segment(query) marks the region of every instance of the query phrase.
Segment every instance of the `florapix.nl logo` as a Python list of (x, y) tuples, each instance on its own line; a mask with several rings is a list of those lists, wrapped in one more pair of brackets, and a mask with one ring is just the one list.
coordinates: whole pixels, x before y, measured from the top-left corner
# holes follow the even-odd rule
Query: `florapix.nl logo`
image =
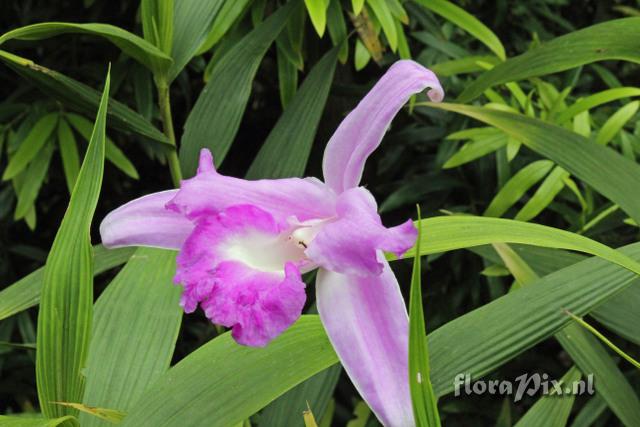
[(525, 394), (529, 396), (540, 395), (555, 395), (559, 396), (568, 395), (593, 395), (595, 392), (593, 374), (588, 374), (583, 379), (567, 382), (560, 380), (552, 379), (547, 373), (524, 374), (519, 376), (512, 381), (508, 380), (476, 380), (472, 381), (470, 374), (460, 373), (454, 379), (454, 396), (458, 397), (465, 395), (482, 395), (487, 394), (505, 396), (513, 396), (513, 401), (517, 402), (521, 400)]

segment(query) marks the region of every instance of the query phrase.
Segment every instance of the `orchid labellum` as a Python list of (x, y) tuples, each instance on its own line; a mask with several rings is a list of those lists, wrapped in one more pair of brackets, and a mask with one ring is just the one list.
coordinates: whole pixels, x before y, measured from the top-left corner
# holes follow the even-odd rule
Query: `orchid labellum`
[(295, 178), (251, 181), (221, 175), (215, 170), (210, 152), (202, 149), (197, 176), (182, 182), (180, 189), (155, 193), (130, 202), (110, 213), (99, 227), (106, 247), (149, 246), (179, 250), (175, 281), (184, 287), (181, 304), (186, 312), (193, 312), (199, 306), (213, 323), (231, 328), (234, 339), (242, 345), (265, 346), (299, 318), (306, 299), (305, 286), (300, 275), (318, 267), (316, 290), (317, 308), (326, 331), (351, 380), (379, 419), (387, 426), (409, 426), (414, 425), (408, 379), (408, 317), (398, 283), (382, 252), (386, 251), (401, 255), (414, 244), (417, 232), (411, 220), (390, 229), (382, 225), (374, 198), (368, 190), (359, 186), (367, 157), (378, 147), (393, 118), (411, 96), (426, 89), (431, 100), (440, 101), (445, 94), (433, 72), (412, 61), (396, 62), (340, 125), (328, 144), (323, 159), (324, 183), (315, 178)]

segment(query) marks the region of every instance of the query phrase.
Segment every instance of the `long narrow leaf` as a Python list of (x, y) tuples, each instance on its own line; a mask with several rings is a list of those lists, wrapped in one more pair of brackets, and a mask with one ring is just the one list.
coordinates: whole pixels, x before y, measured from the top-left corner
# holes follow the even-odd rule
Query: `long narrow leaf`
[[(251, 165), (246, 177), (250, 179), (263, 178), (279, 178), (303, 175), (316, 133), (329, 93), (337, 61), (338, 48), (332, 48), (311, 71), (306, 79), (270, 134)], [(295, 140), (295, 144), (290, 143)]]
[(238, 129), (250, 95), (252, 83), (261, 61), (267, 50), (284, 27), (292, 11), (295, 2), (290, 2), (264, 21), (238, 43), (216, 64), (206, 85), (186, 121), (180, 152), (180, 159), (184, 176), (190, 177), (195, 173), (199, 150), (203, 148), (210, 148), (218, 165), (222, 162), (232, 143)]
[(84, 388), (84, 375), (82, 371), (88, 352), (93, 310), (93, 263), (90, 239), (90, 227), (101, 188), (104, 164), (106, 114), (110, 79), (108, 73), (90, 144), (74, 191), (46, 262), (44, 271), (42, 295), (38, 320), (36, 371), (38, 394), (43, 413), (50, 418), (77, 414), (75, 410), (54, 404), (55, 401), (72, 402), (81, 402)]
[[(465, 89), (457, 100), (462, 103), (466, 103), (481, 95), (486, 89), (495, 85), (559, 72), (593, 62), (615, 59), (640, 63), (640, 18), (626, 18), (609, 21), (579, 30), (557, 38), (517, 57), (512, 58), (484, 73), (474, 82)], [(610, 37), (613, 33), (617, 37)]]
[(429, 103), (428, 107), (451, 111), (471, 117), (496, 127), (511, 135), (528, 147), (558, 164), (572, 174), (586, 182), (603, 195), (618, 205), (640, 224), (640, 200), (637, 196), (637, 190), (640, 186), (640, 166), (609, 148), (593, 143), (578, 134), (554, 125), (522, 115), (485, 108), (455, 104), (443, 103), (439, 104)]
[[(122, 423), (122, 427), (148, 425), (159, 427), (180, 424), (187, 418), (190, 425), (206, 425), (210, 427), (226, 427), (235, 425), (252, 415), (272, 400), (300, 382), (337, 362), (337, 357), (316, 315), (305, 315), (293, 326), (264, 348), (254, 348), (237, 345), (227, 333), (209, 342), (185, 358), (160, 378), (143, 394)], [(234, 390), (225, 394), (224, 390)]]
[[(40, 268), (14, 283), (8, 286), (0, 291), (0, 320), (7, 318), (36, 305), (39, 303), (41, 293), (44, 268)], [(109, 250), (105, 249), (102, 245), (97, 245), (93, 247), (94, 276), (123, 264), (130, 258), (134, 251), (134, 248), (121, 248)]]
[[(173, 280), (175, 269), (175, 252), (162, 250), (140, 248), (96, 301), (91, 345), (86, 370), (87, 381), (83, 402), (86, 406), (110, 408), (125, 412), (130, 410), (143, 392), (169, 368), (182, 317), (182, 310), (179, 305), (180, 288), (174, 285)], [(109, 424), (86, 414), (80, 414), (80, 420), (83, 426), (105, 426)]]

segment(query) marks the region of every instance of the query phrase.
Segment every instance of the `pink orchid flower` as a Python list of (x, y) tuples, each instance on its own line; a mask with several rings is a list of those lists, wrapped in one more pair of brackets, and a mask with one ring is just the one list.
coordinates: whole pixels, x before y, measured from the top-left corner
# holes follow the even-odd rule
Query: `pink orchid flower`
[(366, 159), (379, 145), (393, 118), (412, 95), (429, 88), (428, 95), (433, 102), (442, 100), (444, 93), (435, 74), (413, 61), (396, 62), (341, 124), (327, 145), (323, 161), (324, 183), (315, 178), (295, 178), (251, 181), (221, 175), (215, 170), (210, 152), (202, 149), (197, 176), (182, 182), (180, 189), (151, 194), (128, 203), (110, 213), (99, 228), (106, 247), (149, 246), (179, 250), (175, 280), (184, 287), (181, 304), (186, 312), (193, 312), (199, 305), (211, 322), (231, 328), (233, 338), (242, 345), (265, 346), (300, 317), (306, 297), (302, 273), (318, 268), (316, 283), (316, 302), (321, 321), (346, 371), (360, 393), (380, 420), (387, 426), (410, 426), (414, 424), (408, 379), (408, 316), (398, 283), (384, 256), (384, 250), (400, 255), (414, 245), (417, 232), (411, 220), (389, 229), (382, 225), (374, 198), (368, 190), (359, 186)]

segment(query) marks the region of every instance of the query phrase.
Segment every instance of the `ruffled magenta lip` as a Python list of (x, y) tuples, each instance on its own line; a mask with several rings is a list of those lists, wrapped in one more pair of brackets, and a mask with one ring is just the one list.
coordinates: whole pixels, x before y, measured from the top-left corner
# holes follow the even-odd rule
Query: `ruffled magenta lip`
[(444, 93), (437, 78), (431, 71), (412, 61), (397, 61), (340, 125), (327, 145), (323, 160), (324, 182), (314, 178), (296, 178), (250, 181), (221, 175), (216, 171), (209, 151), (202, 150), (197, 176), (182, 182), (180, 189), (153, 194), (133, 201), (115, 210), (106, 217), (100, 229), (104, 246), (150, 246), (179, 249), (176, 281), (184, 287), (182, 302), (185, 311), (190, 312), (201, 306), (211, 321), (231, 328), (235, 340), (243, 345), (263, 346), (281, 333), (301, 315), (306, 296), (300, 273), (320, 266), (316, 282), (316, 299), (320, 315), (330, 340), (355, 386), (385, 426), (409, 426), (414, 424), (408, 384), (408, 318), (398, 284), (383, 255), (384, 250), (400, 255), (413, 245), (417, 234), (411, 220), (390, 229), (382, 225), (373, 196), (360, 183), (366, 160), (379, 145), (393, 118), (412, 95), (429, 88), (428, 95), (435, 102), (442, 100)]

